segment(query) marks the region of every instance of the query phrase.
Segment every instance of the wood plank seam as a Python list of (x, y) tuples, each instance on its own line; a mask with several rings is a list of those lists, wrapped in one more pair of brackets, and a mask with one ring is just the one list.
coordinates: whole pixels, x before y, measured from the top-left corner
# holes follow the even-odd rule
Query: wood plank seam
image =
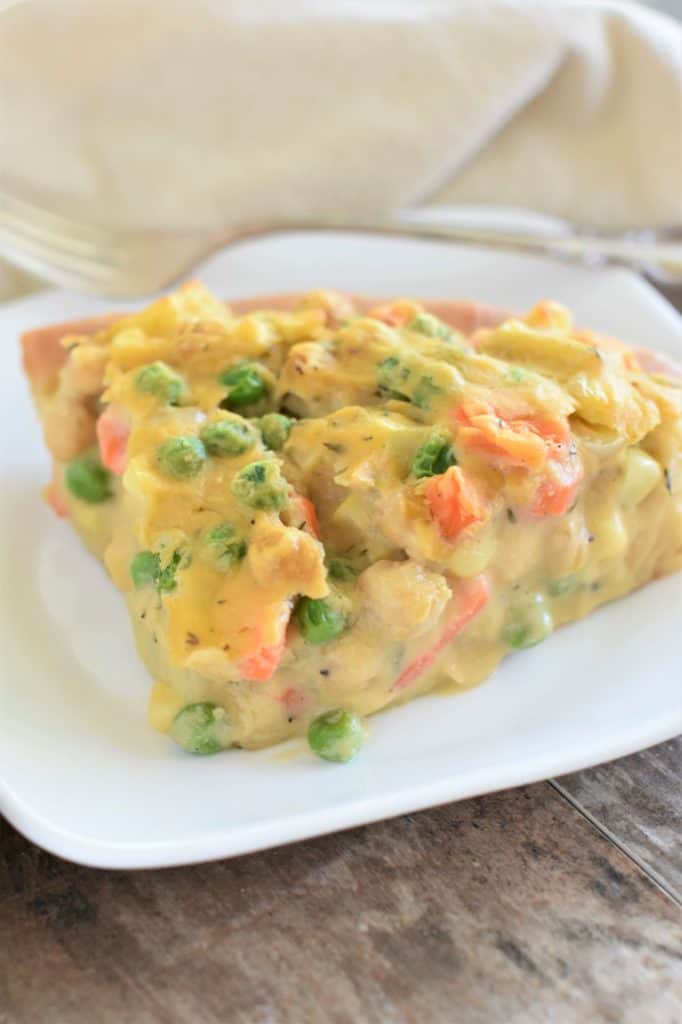
[(677, 893), (667, 882), (638, 855), (617, 837), (562, 786), (560, 782), (554, 779), (548, 779), (550, 786), (594, 827), (606, 840), (612, 844), (632, 862), (645, 877), (676, 905), (682, 908), (682, 894)]

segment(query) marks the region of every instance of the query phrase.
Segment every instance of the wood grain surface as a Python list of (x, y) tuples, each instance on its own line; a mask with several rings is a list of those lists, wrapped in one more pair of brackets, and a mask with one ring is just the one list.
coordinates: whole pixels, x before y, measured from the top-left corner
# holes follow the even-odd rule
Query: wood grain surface
[[(97, 871), (65, 863), (33, 846), (4, 824), (0, 846), (0, 1018), (2, 1024), (324, 1024), (548, 1024), (678, 1024), (682, 1016), (682, 917), (679, 908), (620, 846), (629, 842), (630, 824), (615, 844), (547, 782), (476, 799), (259, 854), (193, 867), (144, 872)], [(609, 769), (636, 780), (640, 791), (637, 813), (652, 814), (646, 795), (658, 789), (658, 771), (647, 768), (667, 761), (679, 744), (619, 761)], [(604, 786), (604, 768), (561, 781), (596, 812), (614, 790)], [(661, 831), (646, 859), (667, 843)], [(670, 864), (676, 858), (677, 842), (664, 855)]]
[(605, 835), (627, 852), (630, 857), (677, 902), (682, 903), (682, 737), (643, 752), (637, 756), (597, 767), (555, 781), (554, 786), (603, 831)]

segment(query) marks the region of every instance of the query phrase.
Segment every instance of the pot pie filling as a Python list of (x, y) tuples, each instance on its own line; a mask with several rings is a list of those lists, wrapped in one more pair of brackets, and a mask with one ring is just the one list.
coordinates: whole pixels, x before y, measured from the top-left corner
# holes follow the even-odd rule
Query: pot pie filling
[(232, 747), (259, 748), (307, 733), (312, 750), (328, 760), (348, 760), (363, 745), (366, 715), (437, 688), (466, 688), (485, 680), (505, 655), (541, 643), (554, 629), (682, 565), (682, 390), (670, 365), (574, 325), (566, 308), (544, 301), (519, 318), (460, 304), (356, 300), (326, 291), (239, 312), (192, 283), (136, 314), (33, 331), (24, 336), (24, 361), (55, 469), (45, 497), (102, 560), (127, 603), (140, 656), (154, 679), (149, 708), (150, 723), (196, 754)]

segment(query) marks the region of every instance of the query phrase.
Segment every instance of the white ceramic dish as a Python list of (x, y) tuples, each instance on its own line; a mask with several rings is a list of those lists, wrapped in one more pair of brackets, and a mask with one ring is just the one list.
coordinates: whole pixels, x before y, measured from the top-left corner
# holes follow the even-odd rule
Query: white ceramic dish
[[(539, 648), (510, 657), (490, 681), (460, 696), (431, 696), (372, 718), (370, 740), (357, 760), (344, 767), (321, 764), (299, 746), (253, 753), (233, 752), (203, 760), (187, 756), (146, 726), (149, 678), (135, 654), (122, 600), (64, 523), (55, 518), (39, 499), (48, 463), (19, 367), (16, 338), (24, 328), (101, 310), (101, 303), (54, 291), (0, 308), (0, 361), (1, 401), (0, 594), (0, 810), (29, 838), (61, 856), (90, 865), (126, 868), (180, 864), (234, 855), (582, 768), (663, 741), (682, 730), (682, 652), (679, 642), (682, 575), (665, 579), (557, 634)], [(679, 318), (656, 293), (627, 271), (582, 269), (546, 260), (419, 242), (399, 242), (353, 236), (297, 235), (249, 244), (211, 260), (198, 276), (225, 297), (326, 286), (379, 294), (468, 297), (519, 310), (546, 296), (568, 303), (583, 323), (677, 355), (682, 351)]]

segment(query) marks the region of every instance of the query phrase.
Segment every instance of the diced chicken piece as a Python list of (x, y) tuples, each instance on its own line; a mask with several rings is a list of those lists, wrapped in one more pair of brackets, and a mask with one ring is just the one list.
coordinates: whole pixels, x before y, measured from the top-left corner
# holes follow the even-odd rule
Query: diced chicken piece
[(46, 444), (53, 457), (61, 461), (70, 461), (95, 442), (95, 417), (81, 399), (75, 398), (66, 399), (61, 397), (48, 404), (43, 415), (43, 430)]
[[(429, 300), (427, 305), (429, 312), (463, 334), (468, 335), (481, 328), (496, 326), (507, 318), (510, 314), (479, 303), (457, 300)], [(256, 309), (292, 310), (298, 303), (301, 297), (294, 294), (280, 294), (236, 301), (229, 304), (237, 315)], [(351, 295), (345, 296), (359, 315), (365, 314), (374, 307), (384, 305), (390, 300)]]
[(34, 385), (41, 389), (48, 388), (67, 359), (67, 351), (62, 342), (64, 338), (70, 335), (90, 335), (105, 328), (121, 316), (107, 314), (102, 316), (64, 323), (36, 329), (23, 334), (21, 339), (24, 369)]
[(442, 575), (425, 569), (415, 561), (394, 562), (382, 559), (363, 572), (359, 581), (367, 606), (380, 621), (396, 636), (401, 638), (420, 635), (435, 626), (452, 594)]
[(108, 357), (108, 349), (104, 346), (87, 344), (77, 347), (71, 352), (62, 374), (62, 380), (63, 386), (73, 393), (88, 397), (97, 395), (102, 391), (104, 386), (103, 375)]
[(299, 311), (314, 309), (320, 309), (325, 315), (326, 323), (330, 326), (335, 328), (357, 315), (352, 302), (350, 298), (337, 291), (320, 289), (313, 291), (303, 296), (296, 308)]
[(282, 583), (282, 589), (289, 594), (302, 594), (315, 598), (323, 597), (328, 593), (323, 549), (319, 542), (308, 533), (294, 527), (286, 527), (279, 523), (264, 521), (254, 527), (251, 537), (247, 559), (250, 568), (256, 582), (263, 587), (271, 587), (274, 580)]

